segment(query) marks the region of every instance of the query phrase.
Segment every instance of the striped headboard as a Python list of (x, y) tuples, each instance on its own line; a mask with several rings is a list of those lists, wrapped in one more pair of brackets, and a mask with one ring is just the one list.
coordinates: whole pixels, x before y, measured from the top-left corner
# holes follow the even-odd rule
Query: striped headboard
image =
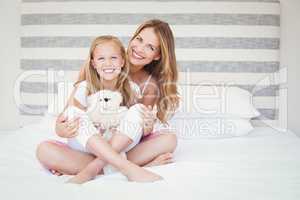
[(148, 19), (157, 18), (167, 21), (171, 26), (174, 32), (176, 43), (176, 53), (180, 68), (180, 84), (186, 84), (187, 72), (191, 84), (196, 85), (204, 82), (218, 85), (231, 84), (251, 91), (254, 95), (254, 104), (263, 115), (255, 121), (276, 122), (279, 118), (278, 101), (279, 97), (277, 77), (279, 68), (280, 6), (278, 0), (196, 0), (192, 1), (168, 0), (133, 0), (129, 1), (121, 0), (117, 1), (101, 0), (23, 0), (21, 8), (21, 51), (20, 66), (23, 72), (19, 79), (19, 86), (21, 95), (19, 99), (20, 113), (24, 119), (24, 123), (40, 118), (43, 113), (47, 111), (49, 102), (55, 100), (60, 83), (76, 79), (78, 71), (87, 55), (89, 45), (95, 36), (106, 34), (112, 34), (120, 37), (125, 46), (139, 24)]

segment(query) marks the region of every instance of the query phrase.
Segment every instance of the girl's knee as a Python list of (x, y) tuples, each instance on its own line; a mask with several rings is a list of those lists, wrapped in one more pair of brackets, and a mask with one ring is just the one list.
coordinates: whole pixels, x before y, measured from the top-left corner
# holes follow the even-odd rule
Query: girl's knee
[(50, 141), (42, 141), (37, 147), (36, 152), (36, 156), (39, 161), (46, 167), (51, 169), (55, 168), (56, 162), (54, 158), (56, 153), (57, 153), (57, 149), (56, 144)]
[(132, 109), (142, 109), (143, 104), (139, 103), (137, 103), (133, 105), (129, 108), (129, 110)]
[(36, 150), (36, 155), (39, 159), (43, 157), (43, 155), (45, 155), (51, 147), (52, 145), (52, 143), (48, 141), (44, 141), (40, 143), (39, 143)]
[(138, 104), (133, 105), (128, 109), (127, 113), (140, 113), (142, 110), (142, 104), (138, 103)]
[(131, 117), (141, 116), (139, 117), (143, 116), (141, 114), (143, 111), (142, 105), (143, 106), (145, 105), (138, 103), (134, 105), (129, 108), (127, 112), (127, 117), (133, 118)]

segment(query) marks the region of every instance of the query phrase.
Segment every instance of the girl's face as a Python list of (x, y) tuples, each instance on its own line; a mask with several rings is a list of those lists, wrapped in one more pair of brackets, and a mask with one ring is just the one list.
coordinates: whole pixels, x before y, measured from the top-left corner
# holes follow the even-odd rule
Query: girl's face
[(129, 61), (133, 66), (131, 67), (137, 66), (142, 67), (150, 63), (154, 60), (159, 60), (160, 58), (160, 45), (159, 40), (155, 32), (154, 33), (154, 29), (149, 27), (150, 28), (145, 28), (129, 43), (128, 50), (128, 57)]
[(117, 79), (125, 62), (121, 54), (120, 49), (115, 43), (111, 42), (106, 42), (96, 46), (96, 47), (93, 53), (93, 57), (92, 62), (93, 65), (100, 77), (104, 79), (105, 80), (109, 81)]

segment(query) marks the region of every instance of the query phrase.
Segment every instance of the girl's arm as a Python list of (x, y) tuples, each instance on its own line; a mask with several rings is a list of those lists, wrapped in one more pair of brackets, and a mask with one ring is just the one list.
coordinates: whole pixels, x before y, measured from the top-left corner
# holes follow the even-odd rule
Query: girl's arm
[(62, 113), (60, 113), (56, 120), (55, 129), (57, 135), (64, 138), (70, 138), (75, 136), (77, 131), (79, 127), (79, 118), (71, 119), (73, 120), (68, 120), (68, 118), (63, 115), (64, 112), (68, 106), (72, 105), (78, 107), (79, 109), (86, 110), (86, 108), (77, 101), (74, 97), (74, 95), (77, 89), (77, 86), (72, 92), (66, 105)]

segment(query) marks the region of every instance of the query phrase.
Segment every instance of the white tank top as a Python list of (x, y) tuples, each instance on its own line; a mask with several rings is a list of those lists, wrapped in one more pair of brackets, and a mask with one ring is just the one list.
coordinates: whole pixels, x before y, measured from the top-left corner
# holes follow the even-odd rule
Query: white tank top
[(142, 98), (149, 83), (152, 77), (152, 75), (149, 75), (149, 76), (145, 82), (142, 89), (140, 88), (138, 84), (132, 81), (130, 81), (131, 86), (134, 91), (136, 92), (138, 100), (139, 99), (141, 99)]

